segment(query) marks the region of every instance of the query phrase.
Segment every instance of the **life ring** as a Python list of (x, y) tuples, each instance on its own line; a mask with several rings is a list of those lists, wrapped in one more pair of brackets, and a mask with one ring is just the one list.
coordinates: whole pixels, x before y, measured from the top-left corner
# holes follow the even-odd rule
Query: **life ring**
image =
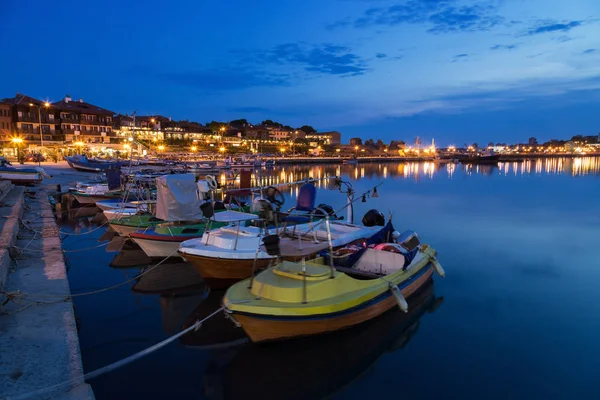
[(382, 243), (375, 246), (375, 250), (386, 251), (396, 253), (403, 253), (402, 249), (401, 251), (401, 246), (395, 243)]
[(215, 177), (211, 175), (207, 175), (205, 179), (208, 184), (209, 188), (213, 190), (216, 189), (217, 189), (218, 186), (217, 181)]

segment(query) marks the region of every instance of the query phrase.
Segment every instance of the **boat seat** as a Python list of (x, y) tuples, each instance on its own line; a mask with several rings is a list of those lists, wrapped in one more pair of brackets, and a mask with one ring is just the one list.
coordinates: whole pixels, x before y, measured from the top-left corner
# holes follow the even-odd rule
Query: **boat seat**
[(329, 267), (319, 264), (312, 263), (308, 261), (304, 263), (305, 271), (302, 271), (302, 262), (294, 262), (284, 261), (272, 270), (276, 275), (283, 276), (294, 279), (301, 280), (305, 279), (310, 281), (328, 279), (331, 273)]
[(360, 271), (383, 275), (389, 275), (402, 270), (405, 262), (405, 258), (403, 254), (387, 251), (379, 250), (368, 248), (359, 259), (355, 265), (354, 268)]

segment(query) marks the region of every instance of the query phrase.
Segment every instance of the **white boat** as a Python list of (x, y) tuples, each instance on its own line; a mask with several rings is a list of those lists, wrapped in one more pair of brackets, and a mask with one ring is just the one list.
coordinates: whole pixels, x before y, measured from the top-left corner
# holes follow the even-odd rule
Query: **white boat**
[(104, 210), (103, 212), (106, 217), (109, 221), (118, 219), (134, 215), (138, 212), (138, 209), (134, 208), (118, 208), (114, 209)]
[[(275, 258), (260, 244), (275, 231), (267, 232), (263, 229), (251, 226), (243, 226), (246, 221), (258, 219), (257, 215), (228, 211), (215, 214), (215, 220), (221, 222), (230, 222), (230, 225), (205, 232), (201, 238), (188, 240), (180, 244), (179, 252), (184, 259), (194, 265), (207, 282), (216, 287), (249, 277), (254, 269), (264, 268)], [(361, 226), (338, 221), (330, 221), (322, 219), (309, 224), (301, 224), (290, 227), (279, 233), (279, 245), (282, 257), (293, 260), (312, 256), (330, 247), (337, 248), (358, 240), (369, 238), (381, 228), (377, 226), (371, 227)]]
[(17, 168), (9, 167), (3, 166), (5, 167), (0, 167), (0, 180), (8, 180), (15, 184), (33, 184), (40, 183), (43, 179), (45, 174), (41, 168)]

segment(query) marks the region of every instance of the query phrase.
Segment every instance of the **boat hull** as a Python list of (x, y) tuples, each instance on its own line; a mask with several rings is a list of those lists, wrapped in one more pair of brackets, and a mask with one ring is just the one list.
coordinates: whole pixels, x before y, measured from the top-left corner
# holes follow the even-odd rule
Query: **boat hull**
[[(253, 342), (273, 341), (298, 337), (321, 334), (351, 327), (372, 319), (397, 306), (395, 298), (389, 291), (383, 295), (367, 304), (345, 312), (331, 315), (303, 317), (292, 317), (260, 316), (261, 315), (232, 312), (231, 316), (240, 324), (246, 333)], [(434, 269), (430, 265), (424, 268), (424, 272), (409, 284), (401, 289), (402, 295), (407, 299), (414, 294), (431, 279)]]
[(0, 180), (8, 180), (14, 184), (35, 184), (39, 183), (43, 180), (43, 176), (38, 172), (33, 172), (17, 171), (19, 170), (12, 171), (0, 170)]
[(136, 232), (136, 231), (139, 227), (135, 226), (125, 225), (113, 223), (110, 223), (111, 228), (121, 236), (127, 237), (132, 233)]
[[(225, 288), (236, 282), (251, 277), (254, 264), (254, 259), (233, 259), (206, 257), (196, 255), (179, 253), (186, 261), (191, 263), (205, 280), (206, 283), (212, 288)], [(267, 267), (272, 258), (258, 258), (255, 267), (257, 271)]]
[(177, 258), (181, 258), (181, 255), (177, 251), (181, 242), (190, 238), (183, 238), (175, 240), (162, 240), (158, 238), (157, 239), (142, 237), (150, 235), (139, 235), (136, 233), (131, 233), (130, 236), (133, 240), (144, 252), (149, 258), (164, 258), (168, 256)]

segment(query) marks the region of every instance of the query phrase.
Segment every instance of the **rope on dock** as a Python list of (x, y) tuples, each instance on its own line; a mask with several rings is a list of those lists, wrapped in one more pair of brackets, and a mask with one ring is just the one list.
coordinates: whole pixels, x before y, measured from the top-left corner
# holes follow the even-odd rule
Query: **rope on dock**
[(152, 346), (106, 366), (99, 368), (84, 375), (83, 382), (81, 378), (74, 378), (64, 382), (34, 391), (19, 395), (7, 398), (7, 400), (21, 400), (43, 395), (50, 393), (56, 390), (70, 388), (81, 384), (85, 381), (89, 380), (122, 367), (140, 359), (166, 346), (189, 332), (198, 330), (202, 325), (206, 321), (224, 310), (226, 306), (223, 306), (201, 320), (197, 320), (194, 324), (178, 333)]

